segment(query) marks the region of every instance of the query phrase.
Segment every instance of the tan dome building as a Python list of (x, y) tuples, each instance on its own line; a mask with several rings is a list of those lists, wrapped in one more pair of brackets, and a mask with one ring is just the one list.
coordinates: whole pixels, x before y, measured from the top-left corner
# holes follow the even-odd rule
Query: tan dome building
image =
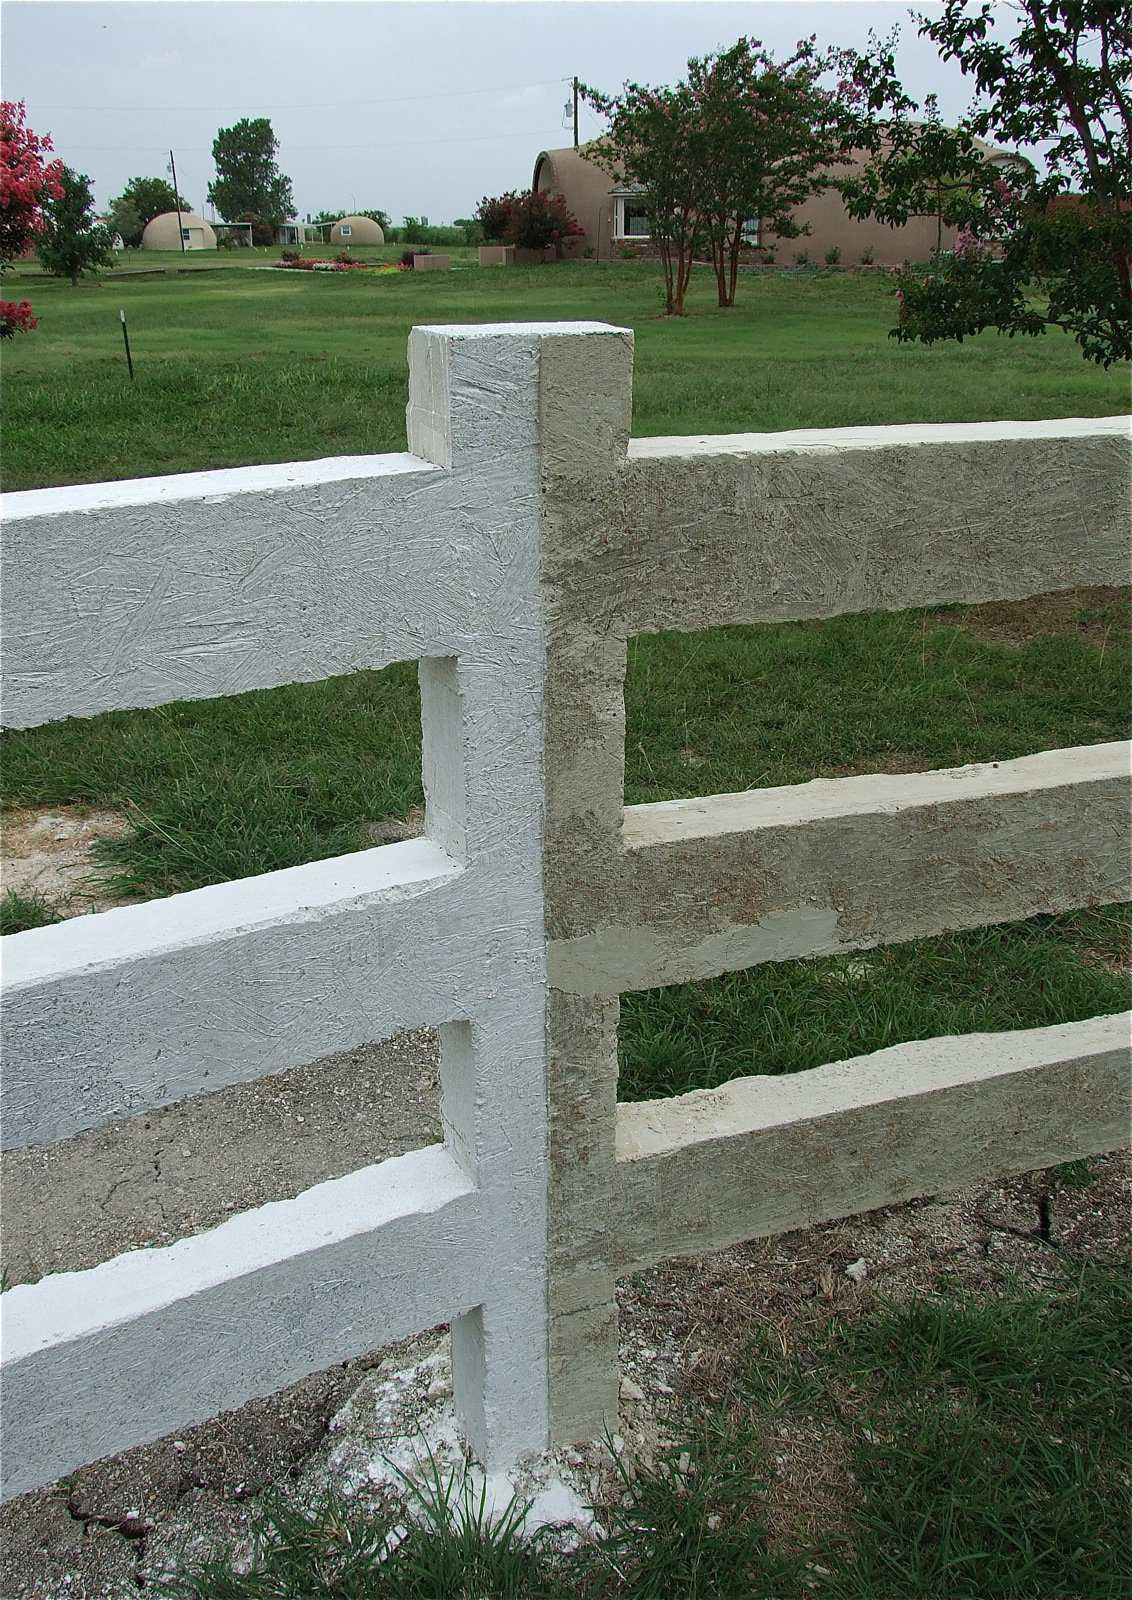
[(185, 250), (213, 250), (217, 248), (216, 234), (207, 220), (196, 214), (184, 211), (179, 213), (172, 211), (154, 216), (143, 230), (141, 245), (143, 249), (178, 251), (183, 240)]
[(330, 227), (330, 242), (344, 246), (379, 245), (384, 244), (384, 234), (380, 225), (371, 218), (357, 215), (349, 215), (338, 220)]

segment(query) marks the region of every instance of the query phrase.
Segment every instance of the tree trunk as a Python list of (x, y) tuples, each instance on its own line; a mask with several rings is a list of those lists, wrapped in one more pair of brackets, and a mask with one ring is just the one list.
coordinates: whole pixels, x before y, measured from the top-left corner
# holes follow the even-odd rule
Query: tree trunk
[(676, 314), (675, 307), (675, 289), (672, 258), (672, 252), (671, 241), (663, 240), (661, 244), (660, 251), (665, 280), (665, 315), (669, 316)]
[(742, 219), (738, 219), (736, 226), (736, 230), (731, 240), (729, 274), (729, 295), (728, 304), (733, 307), (736, 296), (738, 271), (741, 251), (742, 235)]
[(726, 272), (727, 266), (725, 228), (716, 221), (711, 224), (709, 235), (713, 267), (716, 277), (718, 305), (722, 308), (728, 305)]

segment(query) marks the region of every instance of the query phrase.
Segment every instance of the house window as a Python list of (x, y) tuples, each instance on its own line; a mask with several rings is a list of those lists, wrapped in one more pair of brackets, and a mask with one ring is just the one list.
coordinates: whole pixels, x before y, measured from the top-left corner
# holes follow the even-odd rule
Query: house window
[(352, 226), (349, 224), (341, 224), (339, 230), (340, 236), (344, 238), (352, 236)]
[(761, 218), (748, 218), (743, 224), (742, 239), (744, 243), (757, 247), (761, 242)]
[(630, 197), (619, 197), (615, 198), (615, 210), (614, 229), (616, 238), (633, 239), (648, 239), (650, 235), (650, 224), (648, 214), (644, 207)]
[(181, 228), (181, 237), (184, 242), (189, 243), (192, 237), (191, 232), (188, 228)]

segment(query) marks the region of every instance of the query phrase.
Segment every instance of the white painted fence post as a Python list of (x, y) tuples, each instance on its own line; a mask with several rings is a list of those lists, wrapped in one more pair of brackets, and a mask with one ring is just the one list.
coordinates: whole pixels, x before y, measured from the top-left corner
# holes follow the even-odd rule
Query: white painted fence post
[[(426, 831), (484, 885), (481, 905), (504, 910), (483, 926), (484, 960), (498, 976), (489, 995), (442, 1029), (442, 1115), (447, 1145), (481, 1190), (482, 1301), (451, 1324), (456, 1409), (473, 1449), (489, 1468), (544, 1446), (547, 1434), (545, 1238), (546, 1220), (546, 1109), (543, 1022), (545, 951), (542, 885), (542, 709), (544, 656), (539, 586), (539, 524), (537, 491), (538, 339), (520, 329), (416, 328), (410, 337), (409, 447), (452, 473), (464, 524), (460, 536), (464, 580), (482, 601), (482, 634), (464, 654), (422, 660), (420, 668)], [(476, 566), (478, 549), (494, 558)]]
[(616, 1322), (606, 1240), (613, 1184), (617, 1001), (579, 1002), (547, 990), (546, 939), (561, 932), (619, 850), (622, 801), (624, 640), (593, 639), (562, 598), (577, 541), (610, 520), (609, 490), (626, 454), (631, 409), (631, 334), (600, 324), (415, 329), (410, 342), (409, 448), (467, 481), (468, 548), (481, 539), (508, 548), (508, 591), (484, 593), (484, 633), (473, 655), (421, 663), (427, 833), (475, 872), (503, 877), (509, 885), (510, 923), (485, 936), (511, 945), (512, 977), (469, 1021), (442, 1030), (442, 1111), (447, 1142), (482, 1192), (487, 1280), (482, 1306), (453, 1325), (456, 1407), (473, 1446), (485, 1462), (500, 1461), (558, 1438), (596, 1436), (616, 1418)]

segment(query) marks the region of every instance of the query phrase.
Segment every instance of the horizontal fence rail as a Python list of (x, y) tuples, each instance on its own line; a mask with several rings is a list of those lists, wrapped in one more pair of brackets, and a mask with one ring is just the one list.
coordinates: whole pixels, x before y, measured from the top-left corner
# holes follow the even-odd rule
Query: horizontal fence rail
[(82, 1273), (62, 1274), (8, 1291), (4, 1322), (5, 1450), (8, 1494), (35, 1487), (84, 1462), (160, 1437), (187, 1421), (225, 1411), (258, 1392), (266, 1392), (472, 1309), (481, 1301), (477, 1241), (483, 1226), (473, 1182), (439, 1146), (398, 1157), (233, 1218), (219, 1227), (162, 1249), (133, 1251)]
[(622, 880), (606, 889), (607, 912), (618, 919), (550, 947), (550, 973), (557, 987), (579, 994), (636, 990), (711, 976), (764, 962), (835, 953), (1125, 899), (1132, 832), (1127, 789), (1132, 745), (1118, 742), (965, 767), (897, 776), (869, 775), (626, 808)]
[(1128, 747), (1106, 744), (924, 774), (868, 776), (629, 808), (623, 805), (625, 660), (632, 634), (1026, 595), (1128, 579), (1128, 419), (858, 429), (630, 441), (632, 335), (597, 323), (414, 329), (410, 342), (408, 452), (32, 492), (4, 497), (3, 721), (10, 727), (310, 680), (411, 659), (420, 663), (425, 837), (96, 915), (4, 939), (4, 1146), (39, 1145), (421, 1025), (440, 1027), (443, 1142), (246, 1212), (210, 1232), (12, 1289), (4, 1295), (4, 1493), (13, 1494), (406, 1334), (450, 1320), (457, 1409), (472, 1446), (490, 1464), (616, 1425), (616, 1276), (664, 1259), (1111, 1147), (1127, 1132), (1128, 1018), (915, 1043), (785, 1078), (749, 1079), (663, 1103), (617, 1105), (618, 995), (797, 956), (845, 950), (1128, 898)]
[(1115, 1147), (1127, 1138), (1128, 1016), (1121, 1015), (1038, 1029), (917, 1041), (786, 1077), (750, 1077), (664, 1101), (622, 1105), (617, 1120), (618, 1194), (613, 1236), (620, 1252), (618, 1271), (633, 1272), (672, 1257), (705, 1253), (743, 1240), (813, 1225), (822, 1221), (959, 1187), (990, 1174), (1021, 1172)]

